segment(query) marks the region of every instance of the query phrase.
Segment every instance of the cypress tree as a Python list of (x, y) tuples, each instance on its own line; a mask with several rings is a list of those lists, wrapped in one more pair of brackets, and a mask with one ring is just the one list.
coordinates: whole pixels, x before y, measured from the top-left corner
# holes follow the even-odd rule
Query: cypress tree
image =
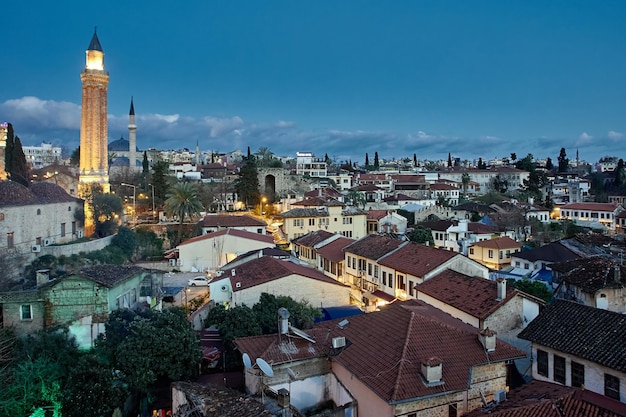
[(413, 154), (413, 159), (414, 167), (417, 167), (417, 160), (416, 153)]
[(374, 159), (374, 167), (377, 171), (379, 168), (379, 161), (378, 152), (375, 152)]
[(447, 165), (448, 167), (452, 167), (452, 162), (451, 155), (452, 154), (448, 153), (448, 160)]
[(14, 142), (14, 132), (12, 124), (8, 123), (7, 133), (7, 137), (5, 151), (5, 170), (9, 178), (12, 171), (13, 156)]
[(368, 153), (366, 153), (365, 160), (365, 166), (369, 166), (369, 160)]
[(21, 140), (16, 135), (12, 152), (11, 173), (11, 180), (19, 183), (27, 187), (29, 186), (29, 168), (27, 164), (24, 152), (22, 147)]

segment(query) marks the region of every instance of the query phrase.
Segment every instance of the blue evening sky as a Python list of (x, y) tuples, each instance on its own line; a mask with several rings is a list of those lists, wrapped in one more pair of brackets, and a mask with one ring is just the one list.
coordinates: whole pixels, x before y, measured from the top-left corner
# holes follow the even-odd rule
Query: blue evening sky
[(269, 147), (275, 154), (294, 156), (296, 151), (311, 151), (318, 155), (363, 162), (365, 153), (382, 157), (447, 158), (448, 152), (463, 159), (502, 157), (514, 152), (520, 157), (530, 153), (539, 158), (556, 157), (563, 146), (572, 160), (578, 148), (581, 159), (593, 161), (604, 155), (626, 156), (626, 1), (370, 1), (366, 0), (268, 1), (105, 1), (5, 1), (0, 28), (0, 119), (11, 122), (24, 144), (36, 145), (45, 140), (73, 149), (79, 142), (81, 89), (80, 74), (95, 25), (105, 54), (105, 67), (109, 72), (109, 140), (127, 137), (129, 99), (133, 95), (137, 116), (139, 148), (179, 149), (185, 147), (224, 152)]

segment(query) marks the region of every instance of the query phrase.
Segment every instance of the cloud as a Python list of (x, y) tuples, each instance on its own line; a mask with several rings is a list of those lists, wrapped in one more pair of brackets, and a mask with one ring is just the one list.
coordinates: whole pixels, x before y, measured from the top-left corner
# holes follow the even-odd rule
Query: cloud
[[(611, 131), (600, 142), (584, 131), (579, 137), (561, 137), (511, 138), (493, 134), (485, 134), (473, 136), (442, 134), (421, 129), (413, 129), (411, 133), (386, 130), (344, 129), (316, 129), (300, 127), (297, 122), (279, 119), (272, 121), (248, 121), (237, 115), (224, 116), (208, 115), (192, 117), (181, 114), (148, 114), (137, 113), (137, 140), (139, 148), (176, 149), (186, 148), (193, 149), (197, 142), (201, 150), (226, 152), (237, 150), (245, 151), (248, 145), (253, 153), (261, 147), (266, 147), (279, 156), (294, 156), (297, 151), (309, 151), (321, 156), (325, 154), (336, 160), (364, 161), (366, 152), (371, 159), (376, 151), (382, 159), (410, 157), (414, 154), (420, 159), (446, 159), (448, 154), (465, 159), (504, 157), (514, 152), (521, 158), (530, 152), (537, 158), (551, 157), (555, 161), (562, 146), (572, 153), (572, 147), (580, 148), (581, 159), (591, 160), (605, 154), (615, 154), (615, 142), (625, 137), (621, 132)], [(37, 145), (44, 141), (63, 146), (70, 151), (79, 145), (80, 115), (80, 106), (74, 103), (45, 100), (34, 97), (23, 97), (0, 103), (0, 120), (13, 123), (16, 133), (25, 145)], [(128, 114), (117, 115), (109, 114), (109, 141), (128, 136)]]
[(583, 145), (588, 143), (594, 138), (586, 132), (583, 132), (579, 137), (579, 139), (577, 143), (577, 145)]

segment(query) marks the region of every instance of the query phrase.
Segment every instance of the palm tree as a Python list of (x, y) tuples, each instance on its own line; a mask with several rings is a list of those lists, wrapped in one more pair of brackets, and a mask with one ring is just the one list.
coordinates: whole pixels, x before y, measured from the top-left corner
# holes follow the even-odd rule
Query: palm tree
[(366, 202), (365, 194), (362, 192), (354, 189), (349, 191), (347, 196), (351, 203), (353, 205), (357, 207), (360, 205), (364, 208), (365, 208)]
[(260, 147), (258, 151), (254, 153), (257, 156), (258, 160), (260, 166), (268, 166), (270, 161), (272, 160), (274, 155), (268, 147)]
[(185, 182), (175, 185), (167, 194), (165, 204), (166, 211), (171, 215), (175, 215), (179, 217), (179, 227), (177, 239), (177, 244), (181, 242), (182, 227), (185, 217), (192, 217), (202, 211), (203, 207), (196, 190), (192, 184)]

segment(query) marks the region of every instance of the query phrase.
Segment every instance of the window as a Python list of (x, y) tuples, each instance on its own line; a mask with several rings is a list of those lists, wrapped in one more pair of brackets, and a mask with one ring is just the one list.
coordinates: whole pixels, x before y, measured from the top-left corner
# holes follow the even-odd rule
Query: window
[(545, 351), (537, 349), (537, 372), (538, 374), (543, 376), (548, 377), (548, 353)]
[(372, 276), (372, 264), (370, 263), (368, 263), (367, 272), (369, 276)]
[(294, 219), (293, 224), (295, 227), (299, 227), (297, 226), (303, 227), (304, 225), (304, 219)]
[(7, 232), (7, 246), (9, 249), (14, 247), (14, 234), (13, 232), (9, 232), (8, 234)]
[(604, 374), (604, 392), (607, 397), (615, 399), (619, 401), (620, 399), (620, 381), (618, 377), (608, 374)]
[(4, 219), (4, 213), (0, 213), (0, 221), (3, 221)]
[(72, 211), (71, 210), (71, 206), (68, 206), (68, 212)]
[(31, 320), (33, 319), (32, 312), (32, 306), (29, 304), (25, 305), (21, 305), (20, 308), (20, 319), (23, 320)]
[(488, 250), (488, 256), (489, 258), (493, 258), (494, 256), (493, 250)]
[(520, 266), (520, 262), (518, 261), (516, 261), (515, 264), (516, 267), (519, 267)]
[(453, 403), (454, 404), (449, 404), (448, 413), (448, 417), (457, 417), (457, 404)]
[(310, 218), (309, 220), (308, 218), (308, 222), (309, 226), (315, 226), (315, 220), (314, 218)]
[(382, 273), (382, 284), (385, 285), (387, 284), (387, 274), (384, 270)]
[(571, 385), (574, 387), (580, 387), (584, 385), (584, 365), (573, 361), (571, 363)]
[(565, 385), (565, 358), (557, 355), (554, 355), (553, 373), (553, 377), (554, 381)]
[(529, 263), (524, 263), (524, 269), (528, 270), (529, 268)]
[(66, 223), (61, 223), (61, 237), (64, 237), (66, 233)]
[(504, 255), (502, 251), (498, 251), (499, 253), (499, 259), (503, 259), (504, 257)]
[(39, 215), (41, 215), (41, 209), (37, 209), (37, 210), (36, 214)]
[(378, 265), (374, 265), (374, 277), (377, 278), (379, 277), (379, 267)]
[(473, 248), (469, 248), (469, 253), (470, 255), (474, 255), (474, 248), (472, 247)]
[[(72, 226), (72, 235), (76, 235), (77, 234), (76, 221), (72, 221), (71, 228)], [(259, 233), (261, 233), (260, 231)]]

